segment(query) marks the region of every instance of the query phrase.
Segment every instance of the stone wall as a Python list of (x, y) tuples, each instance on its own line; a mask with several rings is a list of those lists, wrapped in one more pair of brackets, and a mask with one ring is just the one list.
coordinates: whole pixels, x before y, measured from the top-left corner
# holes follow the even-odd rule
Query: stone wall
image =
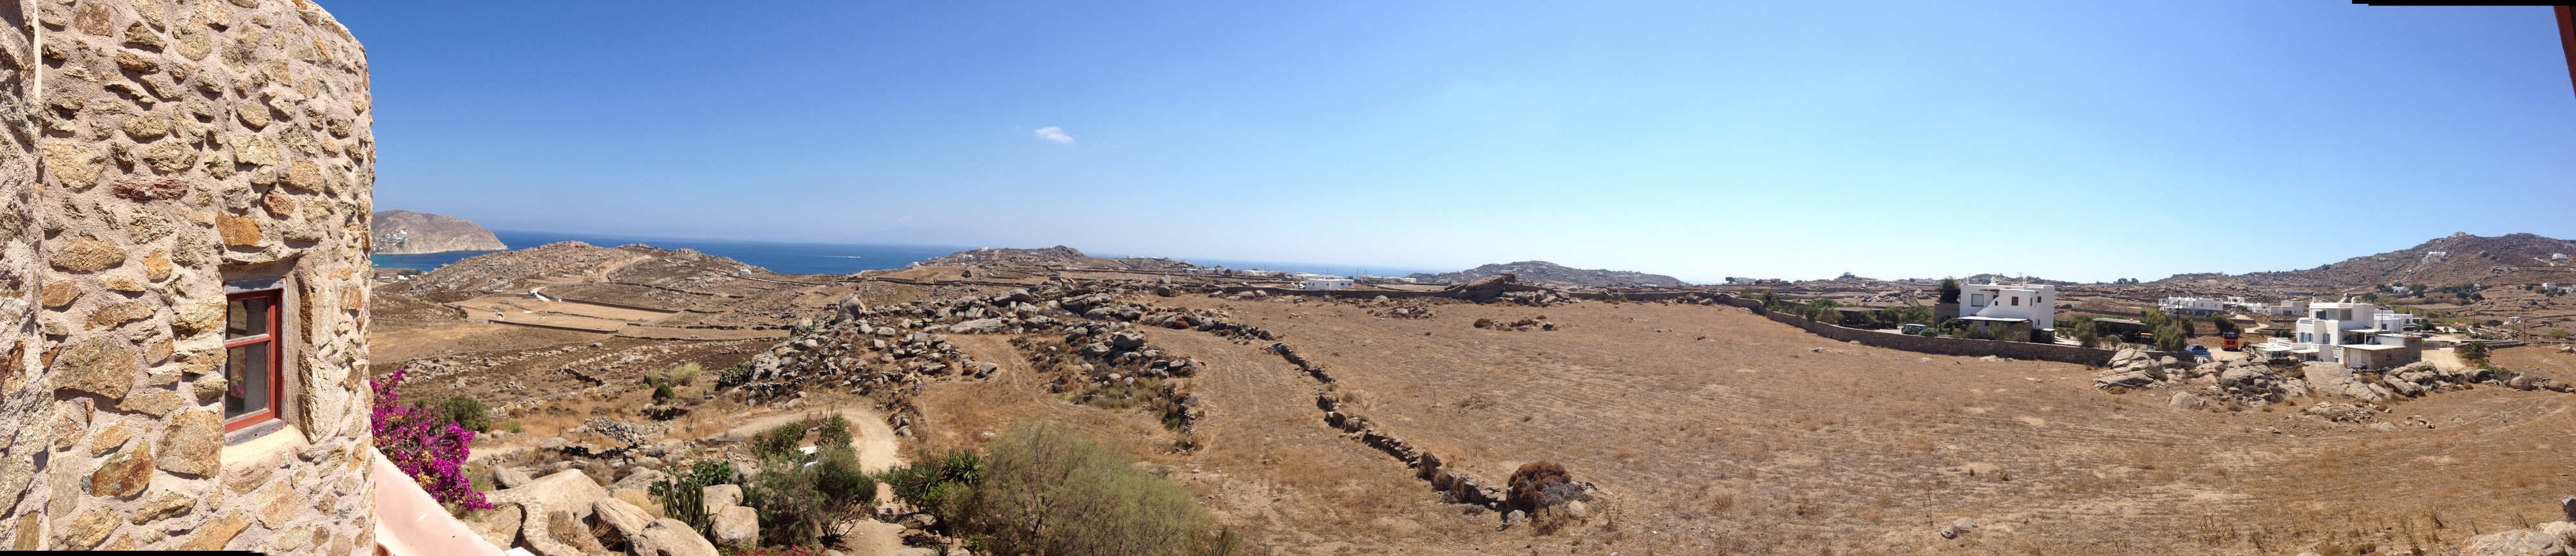
[[(32, 0), (0, 7), (0, 119), (0, 246), (0, 327), (7, 328), (0, 378), (0, 522), (0, 549), (229, 549), (343, 555), (370, 549), (374, 509), (367, 479), (369, 395), (363, 371), (373, 150), (365, 50), (326, 10), (302, 0)], [(231, 280), (278, 278), (284, 295), (283, 426), (263, 435), (223, 431), (225, 284)]]

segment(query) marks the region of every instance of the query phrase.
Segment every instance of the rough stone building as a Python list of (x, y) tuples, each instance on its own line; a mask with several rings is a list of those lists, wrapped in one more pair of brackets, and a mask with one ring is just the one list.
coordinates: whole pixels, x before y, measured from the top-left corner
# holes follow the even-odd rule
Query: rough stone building
[(304, 0), (30, 0), (0, 7), (0, 154), (0, 389), (0, 549), (233, 549), (341, 555), (369, 550), (372, 526), (365, 310), (374, 151), (365, 51), (327, 11)]

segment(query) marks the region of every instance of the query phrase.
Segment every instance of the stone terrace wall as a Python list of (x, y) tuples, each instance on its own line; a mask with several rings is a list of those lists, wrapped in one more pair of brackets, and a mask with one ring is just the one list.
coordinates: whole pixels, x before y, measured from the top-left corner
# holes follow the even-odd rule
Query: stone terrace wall
[[(374, 507), (366, 479), (369, 430), (365, 304), (374, 155), (365, 51), (324, 9), (302, 0), (33, 0), (0, 7), (11, 31), (0, 32), (0, 144), (0, 322), (9, 332), (0, 338), (0, 445), (0, 549), (228, 549), (342, 555), (370, 549)], [(280, 278), (285, 298), (284, 429), (230, 448), (223, 427), (225, 282), (260, 278)]]

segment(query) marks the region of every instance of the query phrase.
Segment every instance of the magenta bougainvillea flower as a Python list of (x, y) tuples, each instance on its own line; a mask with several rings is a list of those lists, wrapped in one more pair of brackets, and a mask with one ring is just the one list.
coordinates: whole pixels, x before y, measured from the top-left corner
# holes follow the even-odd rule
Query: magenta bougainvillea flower
[(370, 381), (374, 396), (372, 423), (375, 446), (388, 460), (416, 482), (437, 501), (471, 510), (493, 508), (483, 493), (475, 490), (463, 471), (475, 433), (442, 418), (439, 414), (403, 404), (394, 390), (409, 369), (396, 370), (383, 381)]

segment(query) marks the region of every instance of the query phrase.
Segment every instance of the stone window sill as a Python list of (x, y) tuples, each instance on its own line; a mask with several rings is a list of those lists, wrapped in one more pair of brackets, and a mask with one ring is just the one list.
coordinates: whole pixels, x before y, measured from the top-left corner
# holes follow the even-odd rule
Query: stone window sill
[(219, 461), (226, 467), (259, 459), (269, 454), (301, 449), (310, 445), (299, 428), (283, 421), (273, 421), (227, 435), (219, 455)]

